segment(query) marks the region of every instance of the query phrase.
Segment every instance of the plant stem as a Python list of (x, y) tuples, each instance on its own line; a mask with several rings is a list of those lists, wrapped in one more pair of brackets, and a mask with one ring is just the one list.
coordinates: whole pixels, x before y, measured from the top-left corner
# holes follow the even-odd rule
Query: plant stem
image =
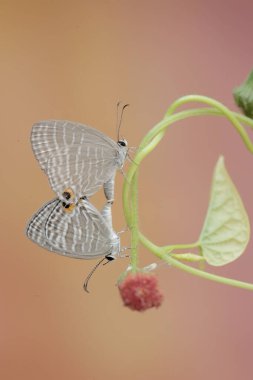
[(132, 182), (131, 204), (131, 224), (130, 228), (132, 233), (131, 236), (131, 270), (134, 274), (137, 270), (138, 262), (138, 253), (137, 255), (138, 249), (139, 238), (138, 234), (139, 230), (138, 229), (138, 171), (136, 171), (133, 177)]
[[(200, 242), (188, 244), (183, 244), (158, 247), (147, 239), (138, 229), (138, 192), (137, 183), (138, 175), (137, 171), (140, 164), (145, 157), (156, 147), (163, 137), (168, 127), (174, 123), (189, 117), (206, 115), (221, 116), (225, 116), (232, 124), (240, 135), (248, 150), (253, 154), (253, 144), (241, 122), (253, 129), (253, 120), (243, 115), (231, 111), (221, 103), (213, 99), (204, 96), (194, 95), (189, 95), (176, 100), (169, 108), (166, 113), (165, 118), (150, 130), (141, 142), (139, 150), (135, 156), (134, 161), (129, 169), (124, 182), (123, 191), (123, 205), (126, 221), (132, 232), (132, 244), (131, 265), (133, 273), (137, 270), (138, 258), (138, 254), (137, 250), (139, 241), (159, 258), (176, 267), (194, 275), (218, 282), (246, 289), (253, 290), (253, 284), (250, 284), (235, 280), (226, 278), (202, 271), (182, 263), (175, 258), (181, 259), (188, 257), (191, 261), (202, 260), (201, 256), (190, 254), (167, 254), (176, 249), (187, 249), (196, 247), (201, 248)], [(206, 104), (212, 108), (206, 107), (181, 111), (174, 114), (175, 108), (190, 102), (198, 102)]]
[[(201, 108), (182, 111), (178, 112), (174, 114), (169, 114), (172, 110), (171, 106), (167, 112), (164, 119), (151, 129), (146, 135), (141, 142), (140, 148), (144, 147), (157, 135), (161, 133), (163, 138), (165, 129), (170, 125), (176, 122), (184, 119), (189, 117), (198, 116), (225, 116), (232, 124), (238, 132), (242, 138), (248, 150), (252, 153), (253, 151), (253, 145), (244, 127), (240, 122), (246, 123), (249, 127), (253, 128), (253, 120), (248, 118), (245, 116), (231, 111), (220, 103), (215, 101), (219, 106), (218, 108), (211, 108), (205, 107)], [(181, 105), (185, 103), (180, 103)]]
[(177, 260), (181, 260), (191, 262), (206, 262), (206, 259), (202, 256), (196, 254), (190, 253), (170, 253), (170, 257), (175, 258)]
[(212, 274), (208, 272), (205, 272), (182, 263), (175, 259), (169, 256), (161, 256), (161, 258), (173, 266), (184, 271), (202, 278), (232, 286), (241, 288), (253, 291), (253, 284), (248, 283), (228, 278)]
[[(123, 189), (123, 205), (125, 217), (128, 225), (131, 226), (131, 215), (128, 203), (129, 199), (130, 193), (131, 182), (134, 174), (142, 160), (156, 147), (161, 140), (164, 135), (166, 129), (172, 124), (176, 122), (190, 117), (207, 115), (224, 116), (224, 114), (221, 110), (217, 109), (209, 108), (199, 108), (190, 110), (182, 111), (175, 114), (167, 117), (160, 122), (148, 132), (148, 133), (143, 139), (140, 145), (140, 149), (137, 153), (132, 164), (129, 169), (124, 182)], [(250, 151), (253, 152), (253, 145), (243, 126), (239, 124), (238, 130), (245, 144)], [(224, 106), (223, 106), (227, 111), (233, 115), (233, 120), (236, 119), (240, 120), (248, 125), (253, 128), (253, 120), (250, 119), (244, 116), (230, 111)]]
[(143, 234), (139, 233), (140, 240), (145, 247), (150, 250), (159, 258), (171, 265), (188, 273), (213, 281), (249, 290), (253, 290), (253, 284), (248, 283), (220, 276), (215, 275), (208, 272), (203, 271), (182, 263), (174, 258), (169, 254), (164, 253), (162, 248), (155, 245), (148, 240)]
[(198, 248), (202, 245), (198, 242), (194, 242), (196, 243), (184, 244), (170, 245), (162, 247), (160, 248), (162, 249), (164, 253), (168, 253), (176, 249), (185, 249)]

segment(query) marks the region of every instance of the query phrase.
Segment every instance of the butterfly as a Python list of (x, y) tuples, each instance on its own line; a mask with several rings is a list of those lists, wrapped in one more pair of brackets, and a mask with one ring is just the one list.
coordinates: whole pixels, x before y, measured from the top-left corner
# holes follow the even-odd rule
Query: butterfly
[(82, 259), (93, 259), (101, 256), (112, 259), (120, 253), (120, 238), (114, 231), (112, 227), (111, 214), (111, 210), (112, 204), (106, 203), (101, 213), (89, 202), (87, 198), (83, 197), (76, 204), (67, 204), (58, 199), (54, 199), (48, 202), (40, 209), (36, 212), (28, 223), (26, 230), (26, 234), (28, 238), (42, 247), (50, 251), (53, 251), (61, 255)]
[(107, 200), (113, 202), (114, 196), (114, 180), (117, 169), (122, 169), (128, 150), (126, 140), (120, 139), (116, 142), (94, 128), (74, 122), (62, 120), (49, 120), (36, 123), (32, 126), (31, 139), (32, 149), (42, 169), (48, 176), (51, 187), (56, 193), (59, 200), (67, 203), (77, 203), (82, 196), (89, 197), (98, 191), (100, 187), (104, 186), (104, 190)]

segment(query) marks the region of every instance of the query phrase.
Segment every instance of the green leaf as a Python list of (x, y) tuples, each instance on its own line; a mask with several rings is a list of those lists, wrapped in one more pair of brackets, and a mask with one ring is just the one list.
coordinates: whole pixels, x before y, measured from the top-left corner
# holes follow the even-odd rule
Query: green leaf
[(253, 70), (252, 70), (249, 75), (247, 79), (242, 85), (238, 87), (233, 90), (234, 99), (237, 104), (242, 110), (244, 114), (250, 118), (253, 118)]
[(229, 175), (226, 170), (224, 163), (224, 159), (221, 155), (216, 165), (213, 177), (211, 196), (206, 218), (204, 224), (199, 241), (201, 245), (203, 255), (209, 264), (215, 266), (221, 266), (236, 260), (244, 251), (248, 243), (250, 235), (250, 226), (247, 214), (239, 194)]

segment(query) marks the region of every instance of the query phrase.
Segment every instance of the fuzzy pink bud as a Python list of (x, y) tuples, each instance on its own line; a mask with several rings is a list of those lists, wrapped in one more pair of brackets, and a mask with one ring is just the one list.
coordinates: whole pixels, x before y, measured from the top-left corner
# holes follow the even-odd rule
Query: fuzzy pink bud
[(144, 311), (150, 308), (155, 307), (159, 307), (163, 300), (163, 296), (158, 287), (157, 279), (154, 275), (147, 273), (140, 273), (132, 274), (132, 273), (127, 275), (122, 282), (118, 285), (121, 296), (125, 306), (126, 306), (133, 310), (140, 311)]

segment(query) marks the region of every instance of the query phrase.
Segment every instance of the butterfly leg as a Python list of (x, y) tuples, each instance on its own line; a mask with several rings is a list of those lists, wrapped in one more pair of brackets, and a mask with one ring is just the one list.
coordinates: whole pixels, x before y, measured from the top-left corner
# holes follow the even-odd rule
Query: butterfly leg
[(130, 230), (129, 226), (126, 225), (123, 229), (117, 232), (117, 235), (119, 235), (128, 231), (130, 231)]
[(122, 258), (129, 258), (130, 256), (131, 255), (125, 254), (125, 251), (130, 250), (133, 248), (131, 247), (122, 247), (119, 253), (119, 256), (117, 257)]
[(137, 167), (137, 164), (134, 160), (130, 155), (128, 152), (127, 156), (127, 160), (132, 163), (134, 163)]

